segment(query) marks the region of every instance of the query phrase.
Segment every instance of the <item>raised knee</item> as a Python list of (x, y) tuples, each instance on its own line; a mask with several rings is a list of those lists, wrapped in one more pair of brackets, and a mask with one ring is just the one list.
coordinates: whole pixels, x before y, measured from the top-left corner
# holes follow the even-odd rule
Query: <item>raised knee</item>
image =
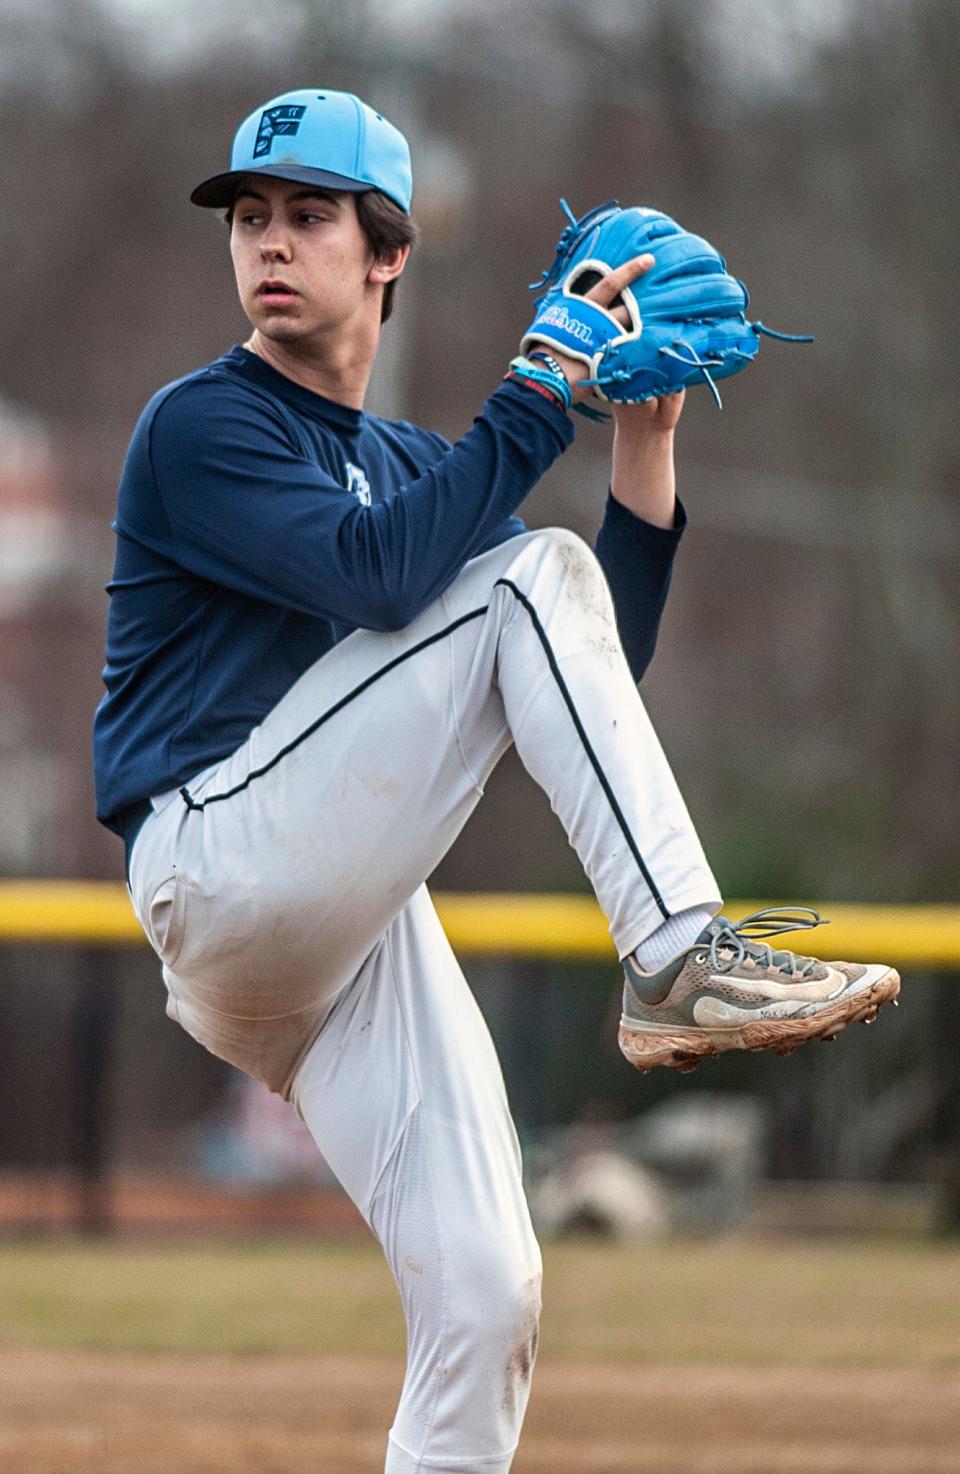
[(538, 551), (541, 559), (559, 579), (572, 599), (590, 609), (595, 609), (598, 593), (607, 603), (609, 595), (605, 577), (600, 564), (593, 550), (578, 534), (563, 528), (548, 528), (537, 534), (539, 540)]
[(606, 652), (618, 649), (613, 602), (603, 570), (594, 552), (583, 539), (569, 529), (549, 527), (535, 534), (524, 556), (532, 559), (516, 582), (527, 585), (525, 590), (543, 620), (564, 608), (574, 620), (577, 628), (586, 632), (587, 641)]
[(560, 527), (549, 527), (535, 531), (531, 536), (532, 543), (544, 557), (555, 559), (563, 568), (570, 570), (580, 568), (588, 572), (599, 571), (599, 564), (593, 550), (583, 538), (568, 528)]

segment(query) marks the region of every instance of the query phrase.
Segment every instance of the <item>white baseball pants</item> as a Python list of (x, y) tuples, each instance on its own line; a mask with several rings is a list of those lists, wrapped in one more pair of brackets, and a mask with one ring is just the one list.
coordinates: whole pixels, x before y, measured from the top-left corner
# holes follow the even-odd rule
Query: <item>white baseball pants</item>
[(620, 956), (628, 954), (667, 917), (693, 906), (719, 907), (719, 892), (619, 646), (609, 591), (591, 549), (569, 531), (555, 529), (523, 535), (470, 562), (445, 593), (405, 629), (395, 633), (356, 632), (311, 666), (235, 753), (175, 793), (159, 796), (133, 847), (129, 883), (136, 911), (163, 964), (169, 1014), (203, 1045), (293, 1101), (328, 1161), (382, 1243), (403, 1298), (408, 1336), (406, 1380), (388, 1448), (386, 1474), (506, 1474), (519, 1436), (537, 1341), (541, 1263), (522, 1190), (518, 1146), (492, 1041), (437, 919), (424, 884), (476, 805), (490, 772), (511, 742), (559, 816), (600, 901)]

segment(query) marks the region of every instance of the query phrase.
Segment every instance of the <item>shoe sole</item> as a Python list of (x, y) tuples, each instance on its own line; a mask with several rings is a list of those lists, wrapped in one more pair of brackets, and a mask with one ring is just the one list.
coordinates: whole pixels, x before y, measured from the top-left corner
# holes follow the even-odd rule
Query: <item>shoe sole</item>
[(618, 1039), (620, 1049), (630, 1064), (642, 1071), (664, 1066), (684, 1072), (694, 1069), (705, 1059), (733, 1050), (772, 1051), (786, 1056), (811, 1039), (833, 1040), (847, 1025), (855, 1022), (872, 1023), (882, 1005), (896, 1000), (900, 990), (900, 974), (890, 968), (861, 991), (844, 995), (815, 1014), (803, 1018), (761, 1019), (735, 1027), (708, 1030), (684, 1026), (662, 1029), (622, 1017)]

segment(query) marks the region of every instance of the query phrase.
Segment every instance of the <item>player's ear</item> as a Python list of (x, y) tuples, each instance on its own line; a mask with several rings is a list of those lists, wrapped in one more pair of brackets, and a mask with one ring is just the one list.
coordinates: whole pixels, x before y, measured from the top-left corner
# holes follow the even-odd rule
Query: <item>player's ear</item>
[(366, 278), (372, 283), (386, 284), (398, 278), (403, 270), (410, 253), (410, 244), (396, 247), (388, 247), (375, 256)]

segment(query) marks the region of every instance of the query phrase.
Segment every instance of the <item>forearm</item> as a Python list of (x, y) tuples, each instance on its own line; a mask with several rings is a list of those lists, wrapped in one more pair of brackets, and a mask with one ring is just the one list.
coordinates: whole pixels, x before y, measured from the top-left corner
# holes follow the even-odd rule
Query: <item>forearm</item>
[(611, 495), (638, 518), (661, 528), (674, 528), (676, 517), (676, 485), (674, 459), (674, 429), (660, 429), (648, 424), (627, 428), (618, 417), (614, 434), (611, 481)]
[[(660, 528), (673, 528), (676, 520), (676, 494), (674, 460), (674, 432), (683, 408), (685, 394), (681, 391), (639, 404), (615, 403), (611, 407), (614, 424), (611, 483), (612, 496), (636, 516)], [(591, 391), (580, 386), (588, 371), (581, 362), (551, 349), (551, 357), (567, 378), (574, 404), (594, 398)]]

